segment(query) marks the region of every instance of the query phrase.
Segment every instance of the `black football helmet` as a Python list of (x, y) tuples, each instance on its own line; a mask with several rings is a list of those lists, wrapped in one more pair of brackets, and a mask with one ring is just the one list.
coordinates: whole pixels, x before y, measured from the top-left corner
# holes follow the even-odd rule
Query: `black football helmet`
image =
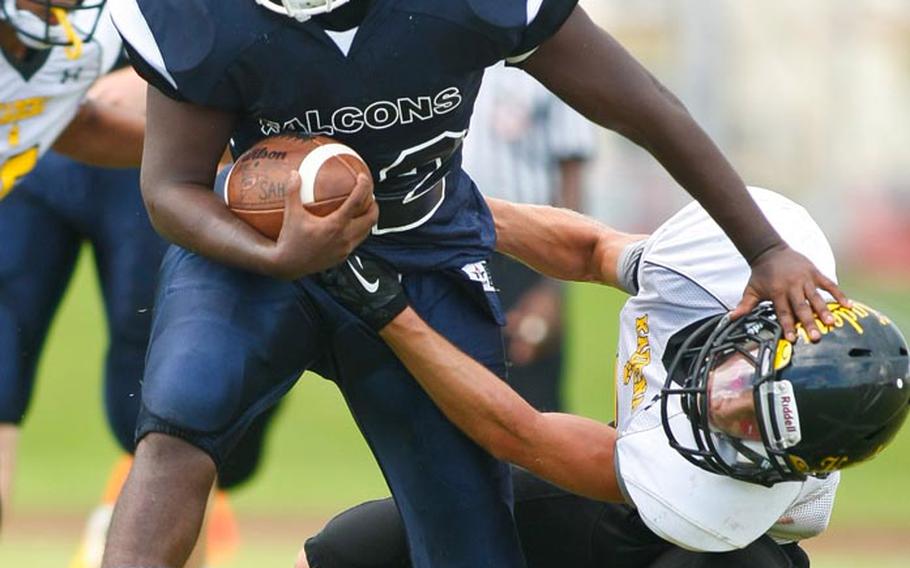
[[(0, 0), (0, 21), (4, 21), (14, 28), (19, 39), (27, 46), (34, 49), (47, 49), (55, 46), (78, 47), (83, 43), (90, 41), (96, 31), (106, 0), (29, 0), (30, 3), (40, 10), (36, 13), (17, 6), (17, 0)], [(87, 18), (77, 26), (70, 21), (69, 14), (76, 11), (84, 12), (94, 11), (93, 18)]]
[[(696, 329), (681, 345), (670, 366), (660, 400), (663, 425), (671, 446), (690, 462), (706, 470), (748, 482), (769, 486), (782, 481), (801, 481), (808, 475), (820, 476), (869, 459), (881, 452), (897, 433), (910, 411), (910, 361), (907, 343), (897, 327), (883, 314), (858, 302), (849, 308), (834, 304), (827, 305), (837, 321), (832, 327), (817, 322), (824, 336), (813, 344), (801, 327), (795, 344), (784, 340), (782, 329), (770, 304), (762, 304), (746, 316), (731, 322), (727, 316), (715, 316)], [(674, 403), (677, 398), (691, 425), (694, 448), (680, 443), (669, 426), (668, 416), (679, 408)]]

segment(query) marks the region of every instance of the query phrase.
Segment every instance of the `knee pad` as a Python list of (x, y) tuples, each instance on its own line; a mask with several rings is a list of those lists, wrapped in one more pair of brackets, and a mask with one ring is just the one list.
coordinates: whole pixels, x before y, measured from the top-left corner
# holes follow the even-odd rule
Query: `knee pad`
[(322, 531), (307, 540), (304, 546), (310, 568), (404, 568), (409, 566), (405, 532), (393, 499), (388, 499), (367, 502), (344, 511), (329, 521)]

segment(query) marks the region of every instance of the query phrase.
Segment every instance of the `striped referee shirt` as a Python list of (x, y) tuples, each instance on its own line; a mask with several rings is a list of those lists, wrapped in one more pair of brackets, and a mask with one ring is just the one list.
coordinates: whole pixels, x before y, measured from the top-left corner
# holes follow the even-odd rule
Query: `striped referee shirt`
[(559, 196), (559, 162), (566, 160), (587, 160), (593, 155), (595, 141), (594, 126), (523, 71), (500, 64), (487, 70), (476, 104), (464, 149), (464, 168), (485, 195), (517, 202), (536, 204), (554, 204)]

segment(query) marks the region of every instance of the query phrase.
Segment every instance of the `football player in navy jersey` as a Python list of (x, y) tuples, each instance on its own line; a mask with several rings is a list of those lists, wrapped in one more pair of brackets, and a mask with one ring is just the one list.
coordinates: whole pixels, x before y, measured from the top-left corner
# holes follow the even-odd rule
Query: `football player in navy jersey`
[[(841, 292), (804, 257), (791, 250), (761, 215), (737, 174), (684, 108), (571, 0), (148, 0), (112, 1), (112, 14), (137, 70), (151, 83), (141, 189), (154, 226), (177, 245), (165, 255), (144, 380), (136, 460), (114, 514), (104, 566), (181, 566), (196, 538), (207, 493), (228, 451), (255, 417), (280, 399), (308, 367), (338, 383), (397, 500), (415, 567), (524, 565), (512, 517), (508, 470), (451, 426), (374, 332), (336, 302), (309, 275), (339, 263), (357, 246), (397, 267), (416, 311), (457, 346), (498, 374), (504, 374), (500, 308), (484, 264), (495, 243), (491, 217), (473, 182), (460, 168), (460, 151), (484, 68), (502, 60), (518, 65), (596, 123), (617, 130), (648, 149), (718, 221), (753, 268), (750, 282), (736, 315), (748, 312), (761, 297), (774, 300), (787, 334), (794, 334), (794, 316), (817, 336), (811, 310), (832, 318), (815, 288)], [(354, 148), (369, 164), (375, 183), (375, 201), (364, 178), (337, 212), (319, 219), (295, 204), (298, 188), (288, 187), (285, 221), (278, 242), (269, 241), (232, 214), (211, 190), (221, 149), (230, 141), (236, 154), (267, 135), (291, 131), (327, 134)]]

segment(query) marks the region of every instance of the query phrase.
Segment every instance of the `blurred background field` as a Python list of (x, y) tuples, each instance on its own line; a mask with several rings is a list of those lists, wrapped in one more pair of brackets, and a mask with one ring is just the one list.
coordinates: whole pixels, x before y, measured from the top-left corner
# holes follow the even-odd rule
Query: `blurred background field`
[[(102, 419), (99, 376), (105, 335), (90, 256), (85, 254), (66, 302), (55, 324), (40, 371), (37, 395), (23, 433), (16, 498), (0, 544), (0, 567), (56, 568), (65, 566), (80, 533), (84, 516), (98, 502), (108, 469), (118, 453)], [(255, 480), (234, 495), (243, 538), (239, 556), (225, 568), (250, 568), (290, 566), (300, 542), (333, 513), (360, 501), (388, 494), (377, 468), (353, 424), (333, 384), (309, 374), (302, 379), (283, 408), (270, 437), (264, 466)], [(831, 568), (905, 566), (910, 554), (910, 542), (902, 536), (910, 530), (910, 508), (904, 487), (910, 464), (910, 429), (906, 429), (892, 447), (872, 463), (845, 472), (830, 532), (812, 544), (815, 566)], [(615, 338), (613, 322), (623, 297), (607, 289), (587, 284), (572, 287), (568, 399), (572, 410), (607, 421), (612, 415), (611, 391)], [(845, 289), (893, 315), (903, 329), (910, 329), (910, 306), (906, 289), (849, 278)]]

